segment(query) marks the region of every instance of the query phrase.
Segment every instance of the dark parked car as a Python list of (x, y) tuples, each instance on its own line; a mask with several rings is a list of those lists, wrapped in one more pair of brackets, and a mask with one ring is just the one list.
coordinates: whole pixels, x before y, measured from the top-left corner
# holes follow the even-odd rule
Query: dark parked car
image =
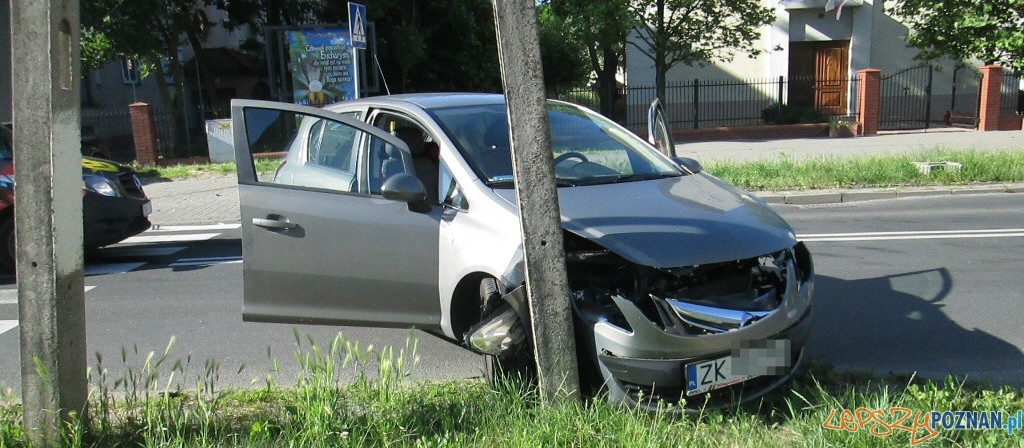
[[(334, 104), (321, 109), (272, 102), (234, 101), (232, 108), (242, 221), (244, 296), (243, 319), (251, 321), (421, 328), (487, 356), (489, 375), (497, 367), (529, 372), (533, 351), (527, 334), (522, 241), (504, 96), (484, 94), (423, 94), (374, 97)], [(551, 100), (548, 104), (568, 275), (573, 309), (582, 383), (591, 391), (605, 389), (613, 401), (649, 407), (657, 398), (700, 408), (713, 389), (724, 403), (754, 398), (787, 381), (799, 361), (809, 332), (814, 278), (811, 256), (787, 223), (760, 199), (706, 173), (691, 159), (675, 158), (663, 113), (652, 113), (652, 135), (661, 152), (626, 129), (583, 107)], [(253, 157), (280, 159), (275, 174), (257, 174)]]
[[(112, 161), (89, 157), (82, 157), (84, 243), (86, 250), (116, 243), (146, 230), (151, 225), (148, 216), (151, 211), (151, 203), (144, 193), (140, 180), (132, 169)], [(0, 268), (7, 270), (13, 269), (15, 257), (14, 232), (14, 189), (15, 179), (11, 130), (7, 124), (0, 127)]]

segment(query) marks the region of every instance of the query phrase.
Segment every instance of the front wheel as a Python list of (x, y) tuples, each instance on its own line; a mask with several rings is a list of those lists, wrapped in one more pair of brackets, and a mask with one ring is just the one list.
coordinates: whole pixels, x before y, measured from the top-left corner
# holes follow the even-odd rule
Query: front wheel
[[(533, 347), (528, 343), (524, 342), (507, 354), (502, 356), (484, 355), (484, 372), (486, 380), (493, 385), (509, 380), (524, 383), (529, 385), (536, 384), (537, 377), (536, 364), (533, 354)], [(488, 315), (502, 303), (502, 296), (496, 279), (491, 276), (482, 280), (480, 284), (480, 315), (481, 319)], [(517, 325), (526, 325), (521, 320)]]

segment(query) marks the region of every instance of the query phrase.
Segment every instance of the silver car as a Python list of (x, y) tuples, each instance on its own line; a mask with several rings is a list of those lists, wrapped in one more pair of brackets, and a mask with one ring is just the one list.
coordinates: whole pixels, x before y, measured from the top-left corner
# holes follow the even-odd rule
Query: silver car
[[(528, 373), (533, 365), (525, 302), (522, 242), (513, 178), (506, 107), (503, 95), (446, 93), (386, 96), (344, 102), (318, 109), (282, 103), (236, 100), (232, 105), (242, 222), (244, 289), (243, 318), (248, 321), (419, 328), (486, 355), (488, 375), (500, 370)], [(571, 297), (583, 384), (592, 392), (606, 391), (612, 401), (647, 407), (661, 399), (701, 407), (757, 397), (787, 380), (799, 362), (808, 335), (814, 277), (811, 256), (787, 223), (761, 200), (706, 173), (692, 159), (674, 158), (662, 113), (653, 114), (652, 132), (666, 155), (622, 127), (585, 108), (551, 100), (548, 105)], [(269, 159), (277, 170), (257, 173), (256, 164)]]

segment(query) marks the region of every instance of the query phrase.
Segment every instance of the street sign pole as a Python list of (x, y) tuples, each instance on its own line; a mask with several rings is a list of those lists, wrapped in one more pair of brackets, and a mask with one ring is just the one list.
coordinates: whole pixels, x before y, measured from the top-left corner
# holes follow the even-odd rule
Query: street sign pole
[(73, 415), (86, 411), (86, 351), (83, 272), (82, 184), (80, 143), (79, 0), (12, 0), (11, 24), (13, 74), (12, 79), (15, 162), (17, 176), (15, 222), (16, 231), (22, 390), (25, 429), (33, 447), (60, 447), (62, 423)]
[(564, 257), (563, 238), (553, 164), (550, 129), (545, 103), (536, 14), (536, 2), (532, 0), (494, 0), (500, 63), (508, 110), (515, 182), (523, 237), (527, 292), (530, 309), (535, 354), (538, 367), (539, 390), (543, 401), (550, 404), (568, 398), (578, 398), (579, 384), (572, 311)]
[(366, 10), (364, 5), (350, 2), (348, 3), (349, 19), (350, 45), (352, 46), (352, 57), (353, 77), (355, 88), (355, 98), (360, 98), (361, 94), (361, 85), (359, 75), (359, 67), (358, 50), (365, 49), (367, 45), (366, 28)]

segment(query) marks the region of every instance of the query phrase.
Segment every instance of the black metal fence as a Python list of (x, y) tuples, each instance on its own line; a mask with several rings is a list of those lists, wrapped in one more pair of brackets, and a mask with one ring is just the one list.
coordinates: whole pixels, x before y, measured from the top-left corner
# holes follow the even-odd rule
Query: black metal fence
[(881, 78), (881, 98), (879, 116), (879, 129), (929, 129), (931, 120), (933, 69), (932, 65), (922, 65), (902, 70)]
[(977, 68), (964, 65), (957, 65), (952, 74), (952, 82), (950, 98), (949, 115), (946, 120), (948, 124), (964, 127), (976, 128), (978, 123), (978, 113), (979, 109), (982, 74)]
[[(739, 80), (709, 80), (695, 79), (691, 81), (668, 83), (662, 101), (673, 129), (693, 129), (726, 126), (745, 126), (771, 123), (828, 122), (831, 116), (846, 120), (857, 120), (852, 99), (856, 95), (857, 79), (853, 78), (833, 80), (788, 80), (784, 77), (763, 79)], [(657, 95), (657, 87), (650, 85), (620, 87), (616, 102), (614, 120), (634, 131), (646, 130), (648, 106)], [(596, 90), (589, 88), (554, 89), (548, 92), (549, 97), (579, 104), (597, 110), (600, 104)], [(820, 111), (815, 110), (814, 92), (822, 90), (827, 85), (839, 89), (840, 102)], [(809, 92), (809, 105), (790, 104), (791, 83)]]
[(1001, 87), (1001, 115), (1024, 115), (1024, 89), (1021, 88), (1021, 73), (1016, 73), (1008, 71), (1004, 72)]
[[(83, 147), (83, 153), (87, 155), (94, 155), (122, 162), (128, 162), (135, 159), (134, 140), (129, 107), (119, 108), (83, 108), (81, 112), (81, 123)], [(172, 113), (154, 110), (154, 122), (156, 128), (159, 154), (164, 157), (178, 157), (175, 146), (174, 127)], [(193, 136), (203, 129), (189, 129), (188, 135)], [(205, 137), (201, 144), (205, 146)]]

